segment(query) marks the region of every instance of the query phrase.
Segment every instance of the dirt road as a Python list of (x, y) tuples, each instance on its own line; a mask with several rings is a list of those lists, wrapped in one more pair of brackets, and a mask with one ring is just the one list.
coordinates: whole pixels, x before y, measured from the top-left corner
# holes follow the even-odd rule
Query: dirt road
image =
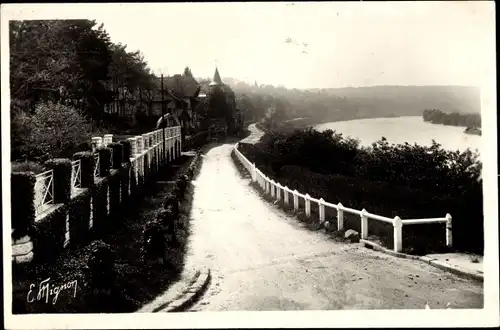
[[(463, 279), (418, 261), (396, 258), (352, 244), (334, 242), (323, 233), (306, 231), (298, 222), (267, 202), (263, 201), (249, 185), (250, 180), (241, 177), (230, 156), (234, 144), (223, 144), (210, 149), (204, 158), (200, 174), (194, 182), (195, 191), (192, 209), (192, 231), (187, 261), (190, 266), (209, 266), (212, 272), (212, 282), (204, 297), (193, 307), (191, 311), (227, 311), (306, 310), (360, 309), (423, 309), (427, 302), (431, 308), (458, 308), (483, 308), (483, 288), (481, 283)], [(255, 132), (244, 142), (255, 142), (259, 137), (259, 132)]]

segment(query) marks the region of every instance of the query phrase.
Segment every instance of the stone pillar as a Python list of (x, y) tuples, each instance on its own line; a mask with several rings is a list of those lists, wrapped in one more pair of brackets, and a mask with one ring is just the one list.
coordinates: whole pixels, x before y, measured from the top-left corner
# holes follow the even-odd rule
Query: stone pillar
[(113, 142), (113, 134), (105, 134), (104, 137), (103, 144), (105, 147), (109, 144)]
[(144, 144), (143, 137), (141, 136), (136, 136), (137, 146), (137, 154), (142, 154), (142, 153), (144, 150)]
[(136, 157), (137, 151), (137, 141), (135, 137), (134, 137), (127, 139), (130, 141), (131, 145), (131, 157), (134, 158)]
[(92, 150), (95, 152), (96, 150), (102, 146), (102, 137), (92, 137), (92, 143), (91, 141), (92, 146)]
[(144, 145), (144, 149), (147, 150), (149, 149), (150, 145), (149, 135), (147, 134), (143, 134), (142, 137)]

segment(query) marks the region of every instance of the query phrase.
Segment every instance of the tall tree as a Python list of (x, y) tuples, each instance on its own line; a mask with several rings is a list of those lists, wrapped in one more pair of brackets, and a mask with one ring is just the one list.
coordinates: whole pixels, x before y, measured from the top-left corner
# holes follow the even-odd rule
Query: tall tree
[(184, 76), (191, 77), (193, 77), (193, 75), (190, 68), (188, 67), (187, 66), (184, 70)]

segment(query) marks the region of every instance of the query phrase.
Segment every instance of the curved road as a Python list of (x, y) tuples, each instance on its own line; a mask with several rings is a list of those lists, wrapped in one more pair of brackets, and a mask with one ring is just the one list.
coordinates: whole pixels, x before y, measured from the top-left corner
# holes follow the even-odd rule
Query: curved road
[[(307, 231), (295, 220), (260, 198), (253, 188), (249, 187), (250, 179), (241, 177), (230, 156), (234, 144), (223, 144), (212, 148), (205, 154), (200, 173), (194, 182), (195, 189), (191, 218), (192, 224), (187, 264), (193, 266), (208, 266), (212, 272), (212, 282), (204, 296), (191, 310), (196, 311), (226, 311), (307, 310), (368, 309), (422, 309), (427, 302), (432, 308), (483, 308), (483, 284), (461, 278), (418, 261), (396, 258), (352, 244), (335, 242), (322, 233)], [(251, 127), (253, 134), (243, 142), (256, 142), (261, 134)]]

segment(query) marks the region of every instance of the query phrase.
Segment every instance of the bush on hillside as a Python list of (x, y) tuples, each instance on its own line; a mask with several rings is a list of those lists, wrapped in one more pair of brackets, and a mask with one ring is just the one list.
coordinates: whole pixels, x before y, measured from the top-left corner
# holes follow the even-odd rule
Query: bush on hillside
[[(343, 136), (331, 130), (320, 132), (310, 129), (285, 133), (272, 131), (264, 135), (263, 139), (257, 145), (240, 144), (240, 151), (263, 172), (273, 179), (289, 187), (333, 203), (340, 202), (347, 206), (359, 209), (365, 208), (370, 212), (390, 217), (397, 215), (403, 218), (424, 218), (443, 217), (449, 212), (453, 217), (454, 248), (476, 252), (483, 252), (483, 220), (481, 164), (476, 153), (467, 150), (463, 152), (444, 150), (436, 141), (430, 146), (411, 145), (407, 143), (397, 145), (391, 144), (385, 139), (376, 142), (369, 148), (359, 146), (357, 141)], [(439, 236), (444, 236), (444, 232), (439, 231)], [(470, 221), (474, 221), (474, 225), (470, 226)]]

